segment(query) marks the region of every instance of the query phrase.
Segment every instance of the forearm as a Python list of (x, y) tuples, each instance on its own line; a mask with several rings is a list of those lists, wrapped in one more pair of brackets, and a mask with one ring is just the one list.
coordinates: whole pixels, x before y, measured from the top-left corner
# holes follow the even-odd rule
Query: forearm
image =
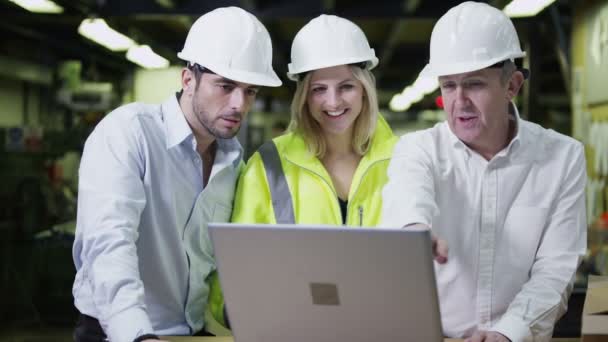
[(419, 152), (412, 151), (408, 149), (393, 157), (388, 168), (388, 181), (382, 191), (383, 202), (382, 215), (382, 226), (395, 228), (415, 224), (422, 224), (430, 227), (432, 223), (432, 218), (439, 212), (435, 200), (435, 192), (432, 168), (432, 162)]
[(499, 332), (514, 341), (545, 341), (551, 338), (555, 322), (563, 315), (567, 308), (567, 303), (571, 292), (579, 258), (577, 255), (565, 255), (557, 260), (548, 260), (538, 261), (535, 265), (532, 272), (533, 276), (524, 286), (509, 306), (502, 318), (490, 329)]
[(111, 341), (131, 341), (141, 334), (153, 332), (152, 326), (146, 311), (144, 296), (144, 285), (141, 280), (139, 272), (137, 254), (135, 243), (137, 236), (135, 229), (123, 227), (104, 228), (99, 226), (99, 231), (86, 237), (84, 253), (89, 276), (88, 277), (91, 284), (93, 299), (100, 323)]

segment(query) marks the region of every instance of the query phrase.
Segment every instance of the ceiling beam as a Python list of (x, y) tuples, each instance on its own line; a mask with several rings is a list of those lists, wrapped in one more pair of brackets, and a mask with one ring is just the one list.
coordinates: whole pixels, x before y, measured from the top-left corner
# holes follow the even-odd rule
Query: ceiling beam
[(334, 13), (335, 9), (336, 1), (334, 0), (322, 0), (321, 9), (322, 7), (322, 12), (325, 13), (329, 14)]
[(391, 61), (396, 46), (398, 45), (399, 39), (406, 26), (406, 22), (403, 20), (397, 20), (392, 26), (391, 30), (379, 56), (380, 66), (375, 74), (377, 82), (380, 83), (384, 75), (384, 73)]
[(257, 8), (257, 5), (255, 0), (240, 0), (241, 6), (244, 9), (250, 12), (255, 13)]
[[(133, 64), (126, 60), (124, 56), (120, 56), (114, 53), (108, 52), (101, 52), (102, 47), (92, 46), (89, 47), (76, 39), (65, 39), (65, 37), (59, 37), (50, 32), (40, 32), (35, 30), (30, 27), (20, 26), (13, 23), (8, 23), (5, 21), (0, 21), (0, 30), (6, 31), (24, 39), (36, 42), (40, 46), (51, 51), (56, 51), (65, 54), (77, 56), (83, 60), (88, 61), (94, 61), (99, 64), (110, 69), (125, 72), (132, 68)], [(42, 64), (47, 64), (42, 61), (38, 61)]]

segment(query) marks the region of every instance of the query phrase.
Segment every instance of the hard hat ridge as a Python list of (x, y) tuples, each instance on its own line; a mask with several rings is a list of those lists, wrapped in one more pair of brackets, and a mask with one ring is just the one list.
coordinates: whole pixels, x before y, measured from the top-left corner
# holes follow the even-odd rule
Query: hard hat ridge
[(468, 1), (452, 8), (439, 19), (433, 28), (430, 45), (430, 60), (420, 74), (424, 77), (434, 77), (480, 70), (503, 61), (524, 57), (525, 53), (521, 48), (516, 30), (512, 22), (508, 16), (496, 8), (484, 3)]
[(177, 53), (179, 58), (191, 63), (196, 63), (224, 77), (240, 82), (264, 86), (280, 86), (281, 82), (272, 68), (272, 45), (269, 33), (260, 21), (250, 13), (238, 7), (226, 7), (216, 9), (198, 18), (191, 27), (181, 52)]
[(373, 69), (378, 63), (378, 59), (375, 54), (374, 49), (370, 48), (368, 41), (363, 32), (357, 25), (346, 19), (333, 15), (327, 15), (323, 14), (313, 19), (298, 31), (293, 41), (291, 51), (291, 61), (288, 65), (288, 77), (293, 80), (297, 80), (299, 74), (318, 69), (340, 65), (356, 64), (364, 62), (367, 69)]

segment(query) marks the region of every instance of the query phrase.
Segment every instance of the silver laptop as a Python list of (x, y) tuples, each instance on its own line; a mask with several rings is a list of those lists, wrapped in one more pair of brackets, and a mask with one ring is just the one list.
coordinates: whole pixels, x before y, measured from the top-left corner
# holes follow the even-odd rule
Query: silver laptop
[(424, 231), (389, 230), (374, 228), (297, 225), (212, 224), (208, 226), (215, 251), (220, 279), (235, 342), (300, 342), (443, 341), (431, 246), (430, 232)]

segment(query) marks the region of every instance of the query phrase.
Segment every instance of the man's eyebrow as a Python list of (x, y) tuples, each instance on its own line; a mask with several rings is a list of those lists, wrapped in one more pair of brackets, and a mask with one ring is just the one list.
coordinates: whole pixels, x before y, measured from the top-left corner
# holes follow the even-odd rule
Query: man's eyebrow
[[(471, 72), (461, 78), (463, 80), (467, 80), (471, 78), (480, 78), (487, 79), (489, 75), (484, 74), (481, 70), (477, 71)], [(441, 76), (438, 78), (439, 82), (452, 81), (456, 81), (455, 79), (449, 76)]]
[[(235, 86), (239, 86), (238, 82), (235, 81), (224, 77), (221, 77), (213, 81), (216, 83), (222, 83), (229, 84)], [(251, 85), (247, 86), (247, 89), (255, 89), (257, 90), (261, 88), (260, 86), (254, 85)]]
[(234, 85), (236, 85), (238, 84), (234, 81), (230, 79), (222, 77), (221, 77), (213, 81), (216, 83), (226, 83)]

